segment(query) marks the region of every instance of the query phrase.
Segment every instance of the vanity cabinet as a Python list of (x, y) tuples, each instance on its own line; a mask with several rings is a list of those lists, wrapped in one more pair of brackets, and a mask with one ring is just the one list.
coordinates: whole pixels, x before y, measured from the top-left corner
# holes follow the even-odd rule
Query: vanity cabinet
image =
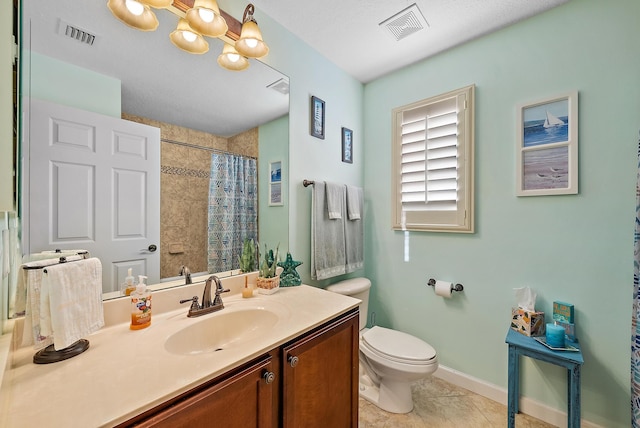
[(274, 372), (274, 364), (272, 356), (268, 355), (244, 367), (239, 371), (220, 380), (214, 380), (211, 384), (202, 386), (195, 391), (177, 399), (174, 404), (164, 404), (162, 409), (138, 423), (128, 423), (124, 426), (164, 428), (188, 427), (193, 428), (218, 427), (255, 427), (266, 428), (274, 426), (273, 410), (274, 406), (274, 387), (277, 378)]
[(270, 351), (261, 357), (227, 373), (132, 419), (118, 427), (223, 427), (227, 428), (272, 427), (294, 428), (333, 427), (358, 427), (358, 350), (359, 314), (356, 308)]
[(283, 428), (292, 428), (358, 427), (358, 420), (359, 316), (357, 311), (343, 318), (335, 320), (291, 343), (283, 348), (282, 390)]

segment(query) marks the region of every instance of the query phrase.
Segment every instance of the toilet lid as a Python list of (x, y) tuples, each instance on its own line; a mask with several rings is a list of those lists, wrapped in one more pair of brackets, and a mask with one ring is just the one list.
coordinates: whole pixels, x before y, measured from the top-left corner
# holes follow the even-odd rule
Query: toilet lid
[(364, 343), (368, 348), (389, 358), (396, 361), (403, 361), (416, 363), (421, 362), (428, 362), (436, 357), (436, 352), (434, 348), (420, 339), (408, 334), (378, 326), (374, 326), (367, 331), (361, 336)]

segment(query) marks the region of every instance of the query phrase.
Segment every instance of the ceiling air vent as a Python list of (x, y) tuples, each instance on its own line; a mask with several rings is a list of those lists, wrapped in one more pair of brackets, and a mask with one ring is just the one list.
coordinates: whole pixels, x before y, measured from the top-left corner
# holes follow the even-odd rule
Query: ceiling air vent
[(58, 28), (58, 33), (63, 36), (70, 38), (84, 44), (91, 46), (95, 43), (96, 39), (96, 35), (89, 32), (78, 27), (60, 20)]
[(402, 40), (410, 35), (423, 29), (428, 28), (428, 24), (417, 5), (415, 3), (380, 23), (379, 25), (384, 28), (398, 41)]

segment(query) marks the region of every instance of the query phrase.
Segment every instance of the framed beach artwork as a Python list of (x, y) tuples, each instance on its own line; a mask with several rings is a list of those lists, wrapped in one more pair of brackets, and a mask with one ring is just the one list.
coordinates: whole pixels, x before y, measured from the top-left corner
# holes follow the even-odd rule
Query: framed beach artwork
[(342, 162), (349, 163), (353, 163), (353, 131), (347, 128), (342, 127)]
[(282, 171), (281, 160), (276, 162), (271, 162), (269, 165), (269, 170), (270, 174), (269, 181), (269, 206), (283, 206), (282, 189)]
[(578, 193), (578, 93), (575, 91), (531, 103), (521, 104), (517, 110), (518, 139), (516, 171), (516, 196), (565, 195)]
[(311, 98), (310, 130), (310, 134), (316, 138), (325, 139), (325, 102), (317, 97), (313, 96)]

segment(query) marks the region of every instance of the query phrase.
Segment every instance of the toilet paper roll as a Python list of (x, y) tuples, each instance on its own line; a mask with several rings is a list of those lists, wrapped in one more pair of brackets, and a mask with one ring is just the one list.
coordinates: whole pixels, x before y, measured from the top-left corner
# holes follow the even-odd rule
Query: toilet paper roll
[(446, 298), (450, 298), (452, 293), (452, 289), (453, 287), (451, 282), (436, 280), (435, 289), (435, 294)]

